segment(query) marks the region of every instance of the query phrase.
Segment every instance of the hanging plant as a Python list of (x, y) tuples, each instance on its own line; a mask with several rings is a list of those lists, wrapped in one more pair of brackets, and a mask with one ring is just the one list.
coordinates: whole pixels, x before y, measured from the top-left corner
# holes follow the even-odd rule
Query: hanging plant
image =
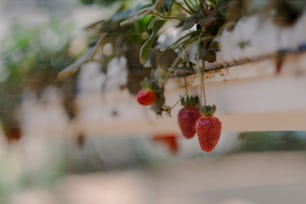
[(2, 73), (0, 83), (0, 118), (1, 126), (8, 142), (13, 142), (20, 139), (23, 135), (22, 131), (21, 116), (21, 105), (24, 93), (29, 92), (35, 93), (39, 100), (42, 94), (47, 87), (52, 86), (58, 87), (61, 92), (63, 97), (62, 102), (64, 109), (71, 120), (75, 117), (77, 110), (74, 104), (74, 99), (76, 95), (76, 75), (64, 81), (60, 81), (56, 80), (56, 76), (62, 67), (66, 66), (72, 62), (73, 58), (69, 53), (68, 33), (70, 26), (60, 24), (52, 20), (49, 24), (39, 27), (32, 27), (34, 28), (25, 27), (20, 24), (14, 24), (11, 29), (10, 34), (3, 40), (0, 58), (2, 63), (1, 70)]
[[(137, 101), (142, 105), (148, 106), (159, 115), (171, 115), (172, 106), (165, 104), (164, 88), (169, 78), (178, 77), (184, 77), (194, 74), (201, 74), (203, 87), (204, 86), (203, 75), (207, 70), (205, 65), (216, 61), (218, 52), (222, 49), (218, 40), (224, 30), (232, 31), (239, 20), (258, 13), (262, 21), (271, 16), (276, 25), (283, 27), (293, 25), (301, 15), (306, 6), (306, 1), (274, 0), (270, 1), (244, 0), (194, 0), (190, 1), (184, 0), (152, 0), (149, 4), (129, 8), (126, 4), (122, 4), (112, 17), (92, 24), (85, 28), (90, 34), (90, 45), (87, 52), (78, 60), (59, 73), (58, 78), (63, 79), (77, 72), (83, 64), (94, 61), (101, 63), (101, 70), (105, 73), (109, 72), (107, 64), (115, 57), (124, 57), (127, 61), (128, 74), (126, 88), (133, 94), (137, 95)], [(209, 152), (215, 147), (219, 138), (221, 129), (221, 122), (212, 115), (216, 106), (208, 106), (204, 98), (204, 105), (201, 109), (202, 117), (198, 111), (197, 96), (184, 95), (181, 100), (184, 107), (178, 118), (182, 132), (186, 138), (191, 138), (197, 130), (202, 150)], [(172, 42), (161, 42), (161, 37), (170, 30), (179, 31)], [(214, 142), (207, 146), (205, 136), (206, 132), (214, 132)], [(184, 115), (188, 115), (192, 108), (194, 114), (188, 122), (184, 121)], [(107, 55), (101, 51), (107, 46), (111, 46), (113, 51)], [(213, 125), (204, 131), (202, 126), (206, 122)], [(242, 42), (238, 45), (242, 47), (247, 46), (248, 42)], [(204, 90), (200, 93), (205, 94)]]
[[(287, 0), (275, 0), (267, 2), (262, 2), (239, 0), (195, 0), (191, 1), (165, 0), (153, 0), (152, 3), (129, 8), (127, 3), (123, 3), (114, 14), (107, 20), (102, 20), (89, 25), (84, 29), (88, 32), (89, 40), (89, 47), (87, 52), (74, 63), (59, 73), (58, 78), (63, 79), (77, 72), (82, 65), (92, 61), (101, 62), (101, 69), (104, 73), (108, 72), (107, 64), (114, 58), (119, 57), (123, 57), (127, 58), (128, 76), (126, 87), (133, 94), (137, 94), (141, 88), (140, 82), (147, 78), (155, 78), (163, 88), (169, 77), (189, 75), (197, 72), (197, 62), (203, 60), (209, 63), (216, 61), (216, 53), (220, 50), (220, 46), (217, 40), (224, 29), (232, 29), (241, 18), (260, 13), (264, 18), (272, 12), (274, 20), (281, 20), (293, 24), (301, 14), (306, 5), (306, 3), (299, 1), (292, 2)], [(159, 37), (171, 28), (179, 30), (186, 34), (180, 35), (171, 45), (166, 45), (166, 49), (161, 49), (158, 42)], [(196, 46), (197, 50), (193, 58), (183, 56), (187, 53)], [(102, 50), (107, 46), (112, 48), (112, 53), (105, 54)], [(284, 12), (284, 5), (288, 5), (290, 12)]]

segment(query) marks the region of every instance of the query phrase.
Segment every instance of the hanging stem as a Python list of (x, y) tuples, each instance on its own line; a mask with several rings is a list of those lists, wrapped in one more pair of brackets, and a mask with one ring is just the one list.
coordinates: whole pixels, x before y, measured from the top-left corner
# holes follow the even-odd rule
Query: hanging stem
[(163, 20), (167, 20), (171, 19), (178, 20), (184, 20), (184, 17), (182, 16), (164, 16), (156, 12), (155, 12), (151, 15), (153, 15)]
[(206, 0), (199, 0), (200, 4), (201, 11), (205, 18), (206, 16), (207, 18), (208, 14), (207, 9), (208, 7), (205, 1)]
[(175, 108), (180, 102), (180, 99), (176, 101), (175, 104), (170, 107), (171, 110)]
[(151, 78), (155, 78), (154, 73), (155, 75), (155, 70), (153, 69), (151, 69), (150, 76)]
[(203, 99), (205, 107), (207, 104), (207, 102), (205, 92), (205, 84), (204, 80), (205, 68), (205, 62), (206, 61), (202, 60), (202, 68), (200, 69), (201, 79), (201, 96)]
[[(186, 75), (184, 75), (184, 81), (185, 95), (188, 96), (188, 92), (187, 79)], [(189, 62), (189, 57), (184, 45), (183, 46), (184, 52), (184, 56), (187, 63)]]
[(185, 74), (184, 79), (184, 85), (185, 91), (185, 95), (188, 96), (188, 91), (187, 82), (187, 78)]
[(172, 2), (174, 3), (187, 13), (191, 15), (193, 15), (193, 14), (192, 10), (188, 10), (188, 9), (181, 5), (181, 3), (179, 3), (175, 0)]

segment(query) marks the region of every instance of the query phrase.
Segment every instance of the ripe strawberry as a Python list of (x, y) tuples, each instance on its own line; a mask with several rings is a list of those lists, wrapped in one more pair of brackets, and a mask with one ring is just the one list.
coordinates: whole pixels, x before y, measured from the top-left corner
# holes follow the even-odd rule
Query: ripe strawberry
[(157, 134), (153, 136), (152, 139), (155, 142), (157, 142), (166, 146), (171, 154), (175, 155), (176, 154), (179, 152), (179, 147), (177, 139), (177, 136), (174, 134)]
[(199, 141), (201, 149), (206, 152), (210, 152), (214, 149), (217, 144), (220, 137), (222, 125), (219, 119), (213, 116), (213, 115), (216, 110), (216, 106), (214, 105), (212, 106), (205, 106), (201, 107), (201, 112), (202, 116), (196, 121), (196, 125), (195, 126)]
[(12, 143), (18, 141), (22, 138), (22, 132), (20, 128), (18, 127), (3, 127), (6, 138), (9, 143)]
[(197, 120), (201, 115), (198, 108), (199, 100), (198, 96), (193, 96), (195, 97), (189, 96), (191, 97), (187, 96), (188, 97), (184, 98), (181, 99), (181, 103), (184, 107), (179, 111), (178, 116), (178, 123), (182, 133), (184, 137), (188, 139), (192, 138), (195, 134), (196, 132), (195, 128), (195, 124)]
[(144, 106), (152, 105), (154, 103), (160, 98), (161, 92), (162, 89), (160, 87), (158, 81), (154, 78), (145, 78), (140, 84), (142, 88), (137, 94), (137, 99), (138, 103)]
[(157, 97), (155, 92), (151, 89), (142, 89), (138, 92), (137, 97), (137, 99), (138, 103), (144, 106), (152, 105), (156, 100)]

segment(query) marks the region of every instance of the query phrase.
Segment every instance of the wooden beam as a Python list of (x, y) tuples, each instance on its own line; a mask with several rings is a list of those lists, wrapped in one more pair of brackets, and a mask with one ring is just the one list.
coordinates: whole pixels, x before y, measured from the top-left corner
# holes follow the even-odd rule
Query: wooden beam
[[(216, 71), (209, 72), (205, 74), (205, 79), (206, 93), (209, 103), (217, 105), (218, 110), (216, 114), (221, 120), (223, 124), (223, 131), (275, 131), (288, 130), (297, 131), (306, 130), (306, 65), (306, 54), (300, 54), (287, 56), (284, 62), (281, 72), (276, 75), (274, 58), (266, 59), (262, 61), (249, 63)], [(79, 119), (78, 126), (86, 132), (91, 134), (116, 135), (148, 135), (163, 132), (168, 132), (179, 133), (176, 116), (180, 108), (178, 105), (173, 111), (173, 116), (161, 118), (156, 116), (149, 110), (140, 106), (136, 103), (135, 98), (126, 92), (109, 92), (102, 102), (100, 96), (88, 95), (79, 95), (79, 102), (81, 109), (81, 114)], [(170, 80), (166, 88), (166, 94), (167, 104), (172, 105), (178, 100), (180, 95), (184, 93), (183, 84), (183, 79), (176, 78)], [(199, 75), (188, 76), (188, 81), (192, 84), (190, 92), (199, 93), (200, 87)], [(115, 109), (119, 112), (119, 117), (111, 117), (111, 113)]]

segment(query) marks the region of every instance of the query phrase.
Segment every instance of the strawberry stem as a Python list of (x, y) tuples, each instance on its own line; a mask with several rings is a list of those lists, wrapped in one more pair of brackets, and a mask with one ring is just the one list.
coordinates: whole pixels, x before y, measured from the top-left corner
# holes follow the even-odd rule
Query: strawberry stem
[(140, 83), (140, 84), (143, 90), (144, 89), (149, 90), (153, 90), (154, 92), (158, 92), (160, 88), (159, 87), (157, 80), (154, 78), (146, 78), (141, 82)]
[(180, 100), (177, 100), (174, 105), (173, 104), (170, 108), (171, 110), (175, 108), (180, 102)]
[(184, 85), (185, 91), (185, 95), (188, 96), (187, 82), (187, 78), (185, 74), (184, 79)]
[(208, 105), (207, 104), (207, 102), (205, 92), (205, 84), (204, 80), (205, 68), (205, 62), (206, 61), (202, 60), (202, 68), (200, 69), (201, 75), (201, 97), (203, 98), (204, 102), (204, 106)]

